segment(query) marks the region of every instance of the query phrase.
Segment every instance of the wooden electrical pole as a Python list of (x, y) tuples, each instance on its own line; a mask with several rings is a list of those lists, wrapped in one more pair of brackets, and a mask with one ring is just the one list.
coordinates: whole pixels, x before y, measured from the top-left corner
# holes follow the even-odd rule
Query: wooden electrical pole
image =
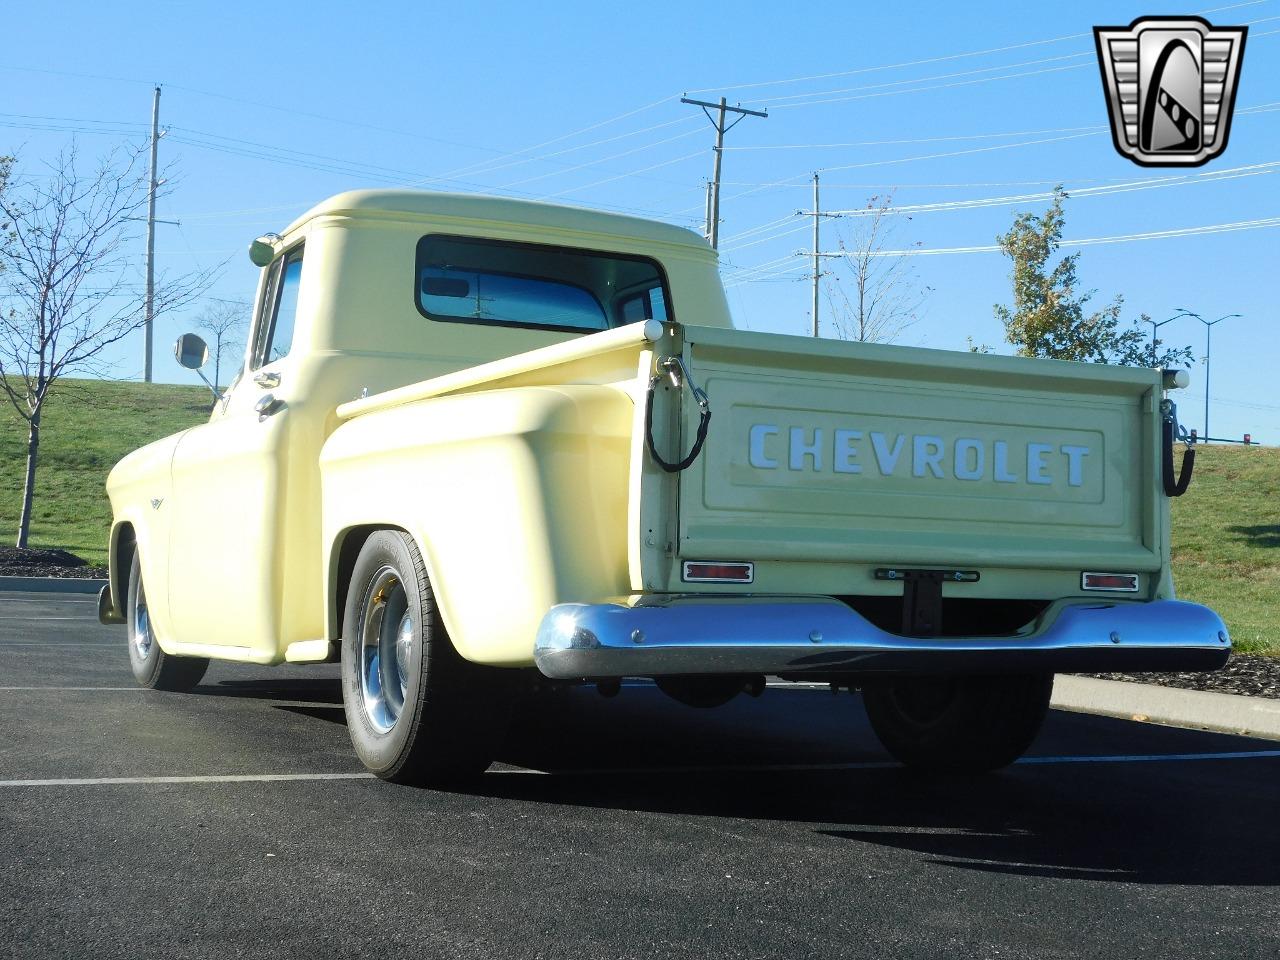
[(153, 379), (154, 249), (156, 217), (157, 163), (159, 128), (159, 108), (161, 89), (158, 85), (154, 89), (150, 155), (150, 168), (148, 185), (145, 298), (144, 311), (144, 382), (151, 383)]
[[(713, 103), (681, 97), (682, 103), (700, 107), (716, 129), (710, 209), (706, 232), (709, 242), (714, 249), (718, 246), (721, 168), (724, 135), (734, 126), (747, 116), (767, 118), (767, 112), (750, 110), (737, 106), (728, 106), (725, 97), (721, 97), (718, 103)], [(736, 113), (739, 117), (726, 126), (726, 113)], [(717, 114), (713, 116), (710, 110), (716, 110)]]
[(820, 262), (819, 256), (820, 246), (820, 236), (819, 227), (821, 219), (819, 197), (819, 174), (815, 171), (813, 175), (813, 234), (812, 267), (813, 272), (812, 285), (812, 336), (816, 339), (819, 335), (819, 294)]
[(820, 208), (819, 191), (819, 174), (815, 171), (813, 175), (813, 209), (809, 211), (796, 211), (800, 215), (813, 216), (812, 250), (810, 254), (812, 265), (812, 311), (811, 334), (815, 338), (819, 336), (819, 303), (821, 268), (821, 258), (839, 256), (841, 254), (821, 253), (820, 238), (820, 223), (822, 217), (840, 217), (840, 213), (823, 213)]

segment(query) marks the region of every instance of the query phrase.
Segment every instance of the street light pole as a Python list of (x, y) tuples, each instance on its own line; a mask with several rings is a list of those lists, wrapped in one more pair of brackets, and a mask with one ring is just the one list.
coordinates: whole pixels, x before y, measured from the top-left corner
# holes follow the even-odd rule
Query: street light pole
[(1224, 320), (1243, 316), (1239, 314), (1228, 314), (1211, 321), (1206, 321), (1202, 317), (1198, 317), (1206, 327), (1205, 381), (1204, 420), (1204, 443), (1209, 440), (1209, 396), (1211, 349), (1211, 327)]
[(1146, 318), (1146, 321), (1152, 325), (1151, 358), (1151, 366), (1155, 368), (1157, 360), (1156, 352), (1157, 342), (1157, 332), (1159, 327), (1185, 316), (1198, 316), (1197, 314), (1184, 308), (1176, 308), (1179, 312), (1166, 320), (1156, 321)]

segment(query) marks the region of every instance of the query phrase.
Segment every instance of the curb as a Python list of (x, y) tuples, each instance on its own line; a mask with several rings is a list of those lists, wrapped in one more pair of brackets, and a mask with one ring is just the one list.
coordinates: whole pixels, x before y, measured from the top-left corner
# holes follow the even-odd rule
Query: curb
[(106, 579), (0, 576), (0, 592), (32, 592), (51, 593), (96, 594), (108, 583)]
[(1051, 707), (1063, 710), (1173, 726), (1268, 739), (1280, 740), (1280, 700), (1175, 688), (1147, 684), (1063, 675), (1055, 677)]

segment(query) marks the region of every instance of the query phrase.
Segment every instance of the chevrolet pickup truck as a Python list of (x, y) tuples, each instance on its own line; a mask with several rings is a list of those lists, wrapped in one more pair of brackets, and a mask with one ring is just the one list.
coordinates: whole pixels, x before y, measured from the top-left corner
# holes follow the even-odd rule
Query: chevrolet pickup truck
[[(1175, 372), (812, 339), (733, 329), (712, 248), (675, 225), (517, 200), (402, 191), (360, 191), (338, 195), (249, 248), (261, 275), (244, 367), (203, 424), (136, 450), (111, 471), (110, 579), (99, 601), (100, 620), (127, 624), (128, 656), (141, 685), (178, 692), (198, 684), (211, 658), (259, 664), (340, 662), (347, 721), (357, 755), (377, 775), (396, 782), (447, 783), (478, 774), (496, 757), (513, 704), (532, 684), (592, 684), (611, 695), (624, 677), (648, 678), (684, 704), (714, 707), (775, 677), (861, 691), (874, 730), (894, 757), (920, 767), (984, 771), (1009, 763), (1027, 749), (1044, 718), (1055, 671), (1215, 670), (1230, 656), (1226, 627), (1212, 610), (1173, 598), (1168, 498), (1186, 488), (1172, 468), (1177, 414), (1165, 392), (1186, 382)], [(208, 349), (189, 334), (175, 348), (182, 365), (198, 370)]]

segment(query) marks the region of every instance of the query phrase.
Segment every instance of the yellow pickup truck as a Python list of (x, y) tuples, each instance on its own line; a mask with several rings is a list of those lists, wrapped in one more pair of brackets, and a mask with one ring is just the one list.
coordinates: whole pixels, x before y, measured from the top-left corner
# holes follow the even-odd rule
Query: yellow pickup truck
[[(531, 685), (591, 683), (611, 695), (624, 677), (652, 677), (663, 691), (691, 706), (713, 706), (764, 688), (766, 676), (861, 690), (873, 727), (893, 756), (924, 768), (989, 769), (1009, 763), (1027, 748), (1045, 716), (1055, 671), (1217, 669), (1230, 655), (1226, 627), (1210, 609), (1175, 599), (1169, 568), (1169, 497), (1185, 490), (1172, 469), (1177, 414), (1166, 395), (1183, 373), (809, 339), (733, 330), (713, 252), (697, 234), (663, 223), (533, 202), (408, 191), (361, 191), (337, 195), (249, 249), (261, 273), (245, 365), (205, 423), (131, 453), (111, 471), (110, 580), (99, 601), (100, 620), (127, 624), (129, 657), (139, 683), (168, 691), (194, 687), (212, 658), (262, 664), (340, 661), (347, 720), (357, 755), (377, 775), (399, 782), (446, 783), (481, 772), (498, 752), (512, 705)], [(175, 348), (182, 365), (198, 370), (208, 349), (189, 334)]]

